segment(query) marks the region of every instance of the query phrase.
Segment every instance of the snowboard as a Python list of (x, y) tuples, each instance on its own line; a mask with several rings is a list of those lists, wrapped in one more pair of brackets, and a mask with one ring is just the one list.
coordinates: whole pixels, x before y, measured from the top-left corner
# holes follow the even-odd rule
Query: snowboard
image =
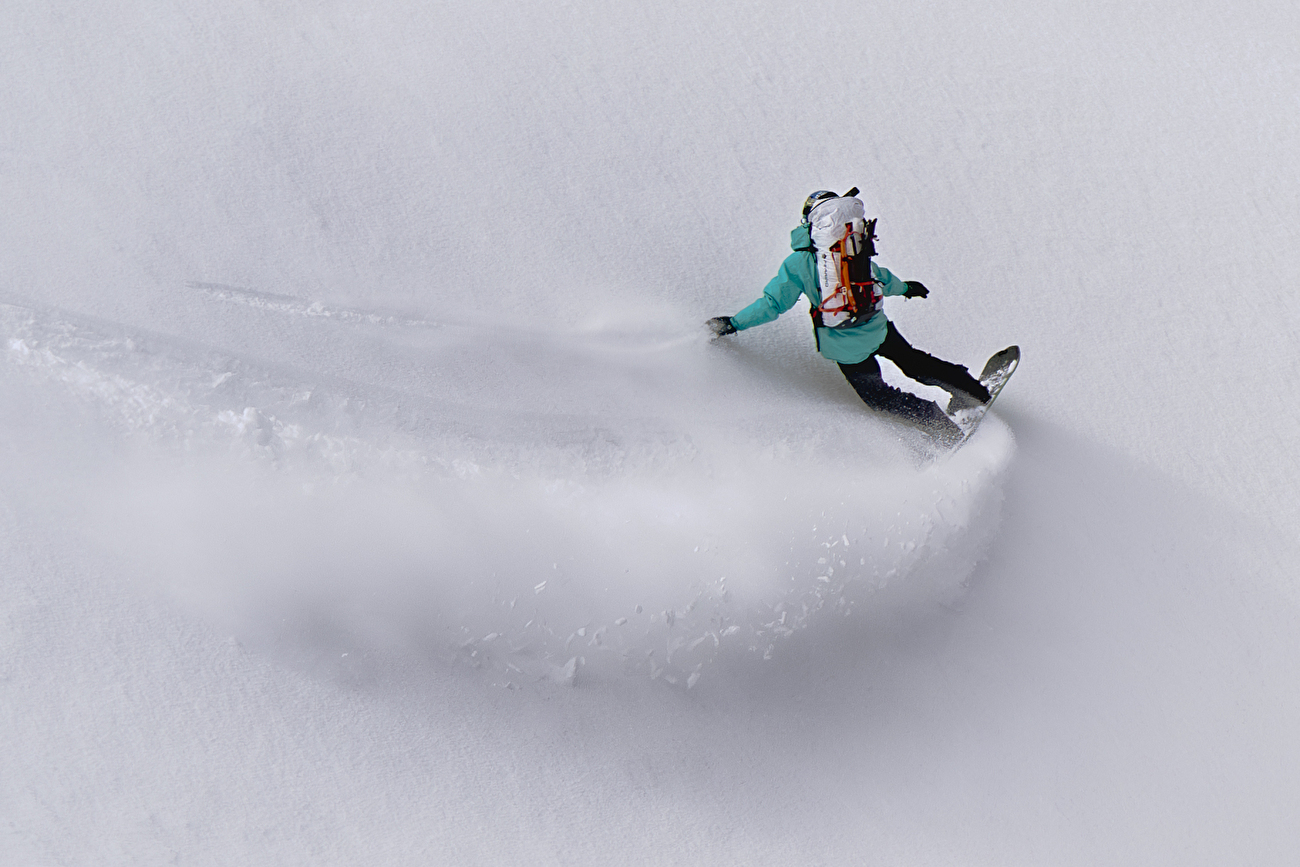
[(978, 427), (1020, 362), (1020, 350), (1018, 346), (1013, 345), (995, 354), (989, 358), (979, 378), (980, 382), (988, 389), (990, 396), (988, 402), (981, 406), (959, 411), (950, 417), (962, 431), (961, 436), (950, 446), (953, 451), (961, 447), (973, 434)]

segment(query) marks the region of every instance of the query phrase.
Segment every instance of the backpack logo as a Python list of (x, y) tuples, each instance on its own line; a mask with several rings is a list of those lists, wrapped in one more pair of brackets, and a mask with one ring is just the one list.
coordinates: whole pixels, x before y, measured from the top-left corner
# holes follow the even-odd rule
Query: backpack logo
[(861, 200), (853, 196), (856, 188), (848, 196), (826, 199), (817, 204), (808, 214), (811, 238), (815, 249), (817, 273), (821, 300), (811, 311), (814, 324), (819, 327), (846, 328), (862, 324), (876, 314), (884, 301), (872, 274), (871, 259), (876, 254), (874, 229), (877, 219), (865, 220), (865, 208)]

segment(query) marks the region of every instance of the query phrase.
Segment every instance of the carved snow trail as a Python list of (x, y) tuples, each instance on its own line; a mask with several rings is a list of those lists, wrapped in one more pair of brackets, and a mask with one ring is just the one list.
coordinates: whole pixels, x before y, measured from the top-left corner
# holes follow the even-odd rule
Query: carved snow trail
[[(136, 331), (36, 306), (3, 303), (0, 308), (8, 368), (64, 389), (84, 402), (107, 427), (143, 444), (162, 461), (125, 479), (104, 502), (113, 539), (187, 538), (191, 544), (153, 547), (145, 559), (182, 595), (246, 633), (275, 633), (290, 622), (319, 642), (323, 623), (343, 646), (437, 649), (511, 677), (572, 681), (580, 671), (634, 673), (692, 687), (722, 653), (770, 659), (795, 632), (951, 600), (995, 533), (1003, 474), (1013, 449), (1009, 431), (997, 422), (961, 452), (934, 465), (833, 465), (819, 446), (728, 429), (721, 416), (597, 417), (586, 441), (575, 441), (572, 415), (533, 413), (522, 435), (509, 411), (452, 407), (435, 399), (267, 364), (189, 341)], [(614, 386), (627, 374), (595, 342), (576, 351), (603, 358), (605, 378)], [(832, 441), (838, 426), (863, 419), (824, 417)], [(707, 353), (671, 364), (709, 365)]]

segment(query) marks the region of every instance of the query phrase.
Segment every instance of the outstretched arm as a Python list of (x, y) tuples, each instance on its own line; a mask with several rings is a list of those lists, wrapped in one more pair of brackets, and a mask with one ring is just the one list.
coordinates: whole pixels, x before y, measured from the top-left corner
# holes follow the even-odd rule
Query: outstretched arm
[(776, 276), (767, 284), (761, 297), (732, 317), (718, 317), (709, 321), (710, 328), (718, 335), (733, 333), (727, 326), (734, 330), (742, 330), (770, 322), (791, 308), (802, 294), (815, 293), (815, 279), (811, 254), (796, 252), (789, 256), (783, 263)]
[(873, 260), (872, 265), (873, 274), (879, 285), (884, 296), (894, 296), (907, 295), (908, 285), (886, 268), (878, 265)]
[(926, 298), (930, 291), (920, 281), (903, 281), (887, 269), (872, 262), (873, 275), (882, 288), (882, 294), (886, 296), (902, 296), (908, 298)]

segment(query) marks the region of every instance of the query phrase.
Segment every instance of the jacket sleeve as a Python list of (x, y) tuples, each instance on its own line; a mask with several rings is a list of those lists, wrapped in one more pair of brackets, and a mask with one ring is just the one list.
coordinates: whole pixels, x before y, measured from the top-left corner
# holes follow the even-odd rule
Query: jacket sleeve
[(806, 253), (795, 252), (786, 258), (775, 277), (767, 284), (761, 297), (732, 317), (732, 321), (737, 330), (742, 330), (770, 322), (791, 308), (802, 294), (815, 293), (815, 277), (811, 265), (811, 256)]
[(878, 265), (873, 261), (872, 266), (874, 278), (879, 282), (883, 296), (895, 296), (904, 295), (907, 291), (906, 283), (901, 280), (886, 268)]

